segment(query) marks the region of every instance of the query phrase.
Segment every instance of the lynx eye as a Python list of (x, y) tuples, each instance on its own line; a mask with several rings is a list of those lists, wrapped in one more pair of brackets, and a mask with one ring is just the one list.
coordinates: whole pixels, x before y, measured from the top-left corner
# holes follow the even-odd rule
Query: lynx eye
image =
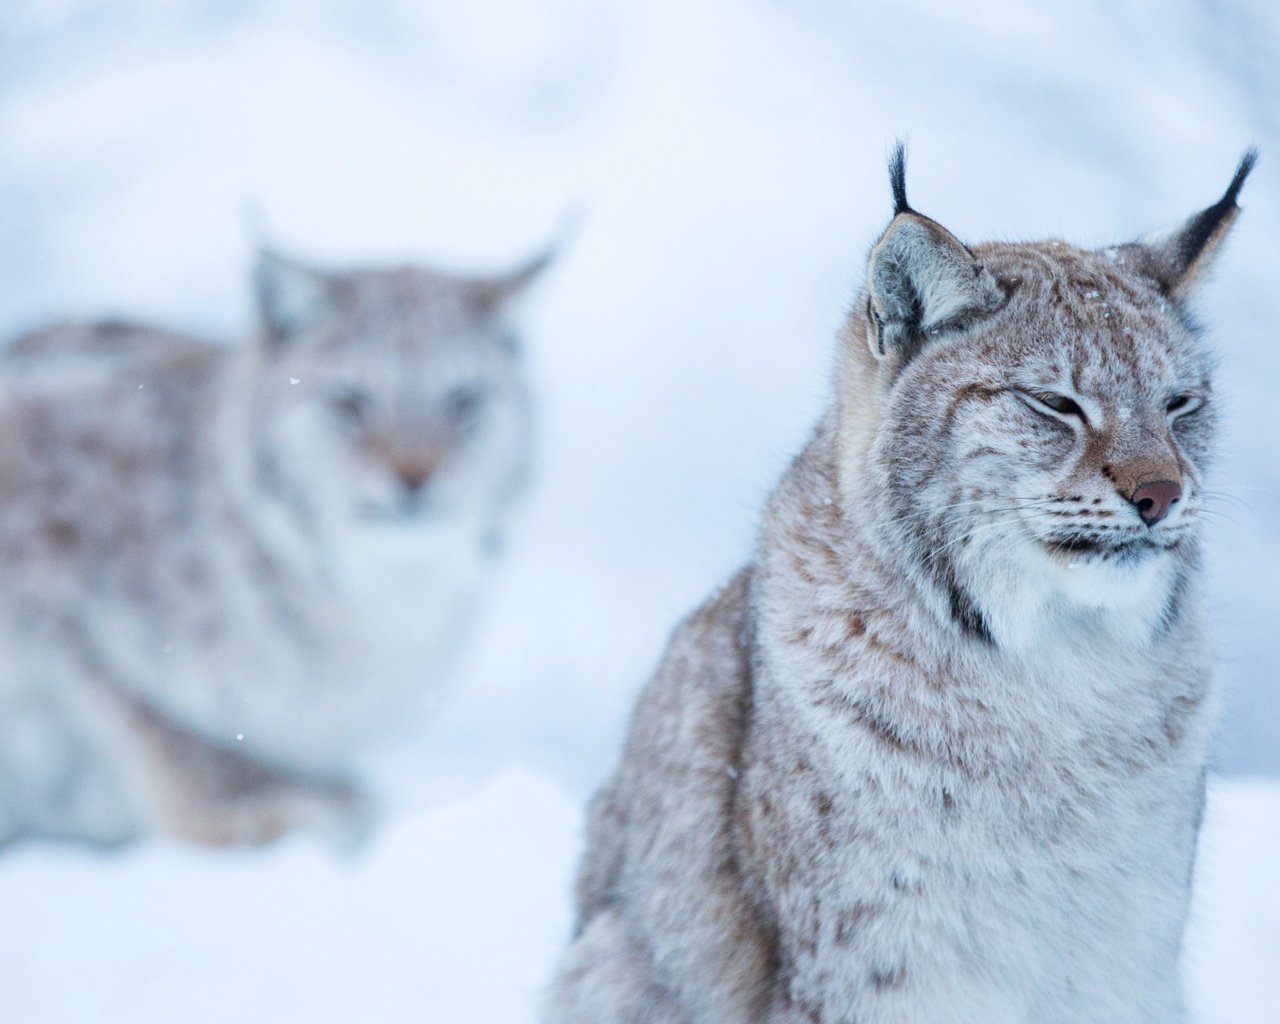
[(1051, 392), (1038, 392), (1019, 392), (1032, 407), (1042, 412), (1047, 411), (1057, 417), (1069, 417), (1077, 419), (1082, 422), (1088, 422), (1084, 411), (1076, 401), (1062, 394)]
[(1084, 413), (1080, 406), (1073, 400), (1065, 396), (1051, 393), (1046, 393), (1036, 396), (1039, 401), (1054, 411), (1064, 415), (1070, 415), (1083, 419)]
[(1188, 414), (1196, 411), (1202, 406), (1202, 401), (1195, 395), (1184, 393), (1176, 396), (1168, 401), (1166, 408), (1167, 414), (1177, 416)]
[(361, 424), (367, 419), (373, 403), (372, 398), (367, 392), (357, 388), (346, 388), (335, 393), (331, 399), (331, 406), (340, 417), (351, 424)]
[(445, 400), (445, 412), (450, 422), (459, 427), (466, 427), (475, 423), (486, 401), (486, 395), (480, 387), (468, 386), (458, 388), (448, 394)]

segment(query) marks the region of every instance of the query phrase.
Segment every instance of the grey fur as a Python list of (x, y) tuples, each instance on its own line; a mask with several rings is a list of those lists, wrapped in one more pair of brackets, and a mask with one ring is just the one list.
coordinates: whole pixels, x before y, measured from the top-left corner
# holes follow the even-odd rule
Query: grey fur
[[(549, 992), (545, 1019), (557, 1024), (1167, 1024), (1185, 1019), (1178, 970), (1214, 697), (1200, 608), (1200, 490), (1214, 442), (1213, 360), (1151, 268), (1149, 251), (1128, 247), (1092, 252), (1048, 242), (960, 247), (1002, 299), (905, 349), (878, 345), (865, 293), (840, 336), (833, 398), (811, 440), (770, 497), (754, 561), (677, 630), (660, 669), (641, 695), (620, 767), (592, 803), (578, 889), (578, 927)], [(1185, 495), (1167, 520), (1148, 528), (1126, 496), (1150, 479), (1181, 479)], [(946, 260), (906, 259), (905, 272), (925, 295), (961, 258), (947, 241)], [(1072, 397), (1088, 422), (1075, 417), (1049, 392)]]

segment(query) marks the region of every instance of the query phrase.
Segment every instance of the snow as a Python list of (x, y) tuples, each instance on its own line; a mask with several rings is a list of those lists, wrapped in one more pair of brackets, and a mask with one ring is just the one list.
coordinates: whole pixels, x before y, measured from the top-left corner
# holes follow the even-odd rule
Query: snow
[[(355, 860), (338, 860), (300, 840), (262, 852), (216, 853), (158, 845), (107, 858), (74, 851), (24, 850), (12, 855), (0, 873), (0, 903), (13, 926), (0, 930), (0, 998), (5, 1020), (33, 1024), (163, 1021), (197, 1024), (251, 1021), (291, 1024), (422, 1021), (455, 1024), (535, 1024), (537, 999), (569, 930), (569, 889), (581, 818), (579, 806), (557, 783), (523, 768), (500, 771), (470, 793), (393, 821)], [(1274, 865), (1280, 862), (1280, 786), (1268, 782), (1216, 780), (1209, 803), (1193, 925), (1186, 943), (1191, 995), (1199, 1024), (1272, 1024), (1280, 995), (1275, 953), (1280, 947), (1280, 895), (1274, 884)]]
[(533, 1022), (536, 998), (568, 929), (568, 880), (577, 839), (578, 808), (553, 781), (514, 768), (497, 775), (471, 796), (392, 823), (357, 860), (342, 861), (301, 840), (265, 852), (197, 853), (160, 844), (107, 859), (68, 851), (25, 850), (12, 856), (0, 874), (0, 903), (11, 926), (0, 931), (0, 1018), (25, 1024), (144, 1021), (221, 1024), (226, 1021), (301, 1022)]
[(1272, 418), (1280, 366), (1275, 245), (1280, 223), (1280, 6), (1263, 2), (1031, 6), (1006, 0), (974, 10), (936, 0), (701, 0), (697, 3), (481, 0), (265, 0), (11, 0), (0, 18), (0, 332), (74, 315), (126, 314), (232, 338), (249, 322), (246, 269), (255, 230), (298, 255), (341, 262), (421, 258), (480, 268), (511, 266), (553, 235), (568, 210), (584, 211), (582, 229), (528, 306), (526, 348), (539, 401), (539, 473), (457, 698), (430, 724), (371, 755), (369, 768), (390, 808), (389, 822), (360, 856), (339, 862), (300, 839), (273, 851), (217, 854), (157, 844), (116, 856), (34, 847), (0, 858), (0, 905), (21, 927), (0, 930), (0, 1021), (524, 1021), (568, 924), (568, 887), (581, 805), (616, 756), (628, 708), (674, 623), (749, 554), (762, 498), (807, 432), (825, 396), (832, 337), (890, 208), (883, 160), (895, 136), (908, 137), (910, 199), (967, 239), (1055, 236), (1101, 246), (1166, 227), (1218, 197), (1246, 145), (1258, 143), (1263, 159), (1241, 198), (1245, 209), (1200, 306), (1220, 351), (1228, 435), (1214, 481), (1210, 603), (1227, 703), (1188, 955), (1201, 1023), (1271, 1021), (1280, 1002), (1280, 699), (1274, 675), (1280, 548), (1280, 437)]
[(1275, 873), (1280, 862), (1280, 788), (1273, 780), (1245, 779), (1232, 781), (1217, 780), (1211, 788), (1200, 845), (1192, 920), (1183, 955), (1192, 981), (1193, 1002), (1199, 1021), (1244, 1024), (1267, 1024), (1275, 1021), (1280, 1005), (1280, 892)]

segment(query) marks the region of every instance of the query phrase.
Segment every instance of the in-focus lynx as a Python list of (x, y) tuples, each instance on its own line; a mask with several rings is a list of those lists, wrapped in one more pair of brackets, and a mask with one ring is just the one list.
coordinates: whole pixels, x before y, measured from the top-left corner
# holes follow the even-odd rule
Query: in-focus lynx
[(0, 842), (22, 836), (67, 837), (114, 844), (153, 831), (209, 843), (261, 842), (293, 827), (314, 826), (343, 836), (364, 826), (367, 800), (341, 776), (353, 750), (430, 699), (469, 621), (492, 551), (527, 472), (531, 404), (506, 306), (548, 262), (544, 256), (505, 277), (472, 278), (415, 268), (322, 272), (266, 252), (256, 268), (262, 327), (253, 344), (225, 347), (114, 321), (54, 328), (16, 340), (0, 366)]
[(968, 246), (907, 204), (901, 148), (890, 165), (896, 214), (870, 255), (866, 287), (840, 337), (833, 402), (772, 497), (754, 561), (677, 630), (663, 664), (640, 698), (621, 766), (591, 806), (587, 852), (578, 881), (578, 928), (550, 993), (548, 1019), (558, 1024), (1168, 1024), (1184, 1019), (1177, 967), (1200, 812), (1213, 687), (1199, 610), (1198, 529), (1216, 416), (1211, 356), (1187, 312), (1187, 295), (1238, 213), (1236, 198), (1255, 156), (1248, 154), (1223, 198), (1167, 235), (1092, 252), (1058, 242)]

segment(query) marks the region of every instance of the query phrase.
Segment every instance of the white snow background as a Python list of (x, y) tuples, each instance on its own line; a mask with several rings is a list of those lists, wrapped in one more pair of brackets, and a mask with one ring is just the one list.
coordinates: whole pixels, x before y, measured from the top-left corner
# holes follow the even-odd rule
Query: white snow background
[(569, 209), (585, 215), (576, 237), (527, 308), (527, 356), (540, 403), (539, 474), (475, 649), (448, 709), (370, 758), (390, 818), (366, 849), (344, 861), (300, 838), (263, 852), (212, 853), (156, 843), (112, 856), (33, 845), (0, 860), (0, 1023), (145, 1022), (533, 1022), (536, 992), (569, 928), (569, 887), (583, 802), (614, 760), (628, 709), (674, 622), (748, 556), (761, 500), (815, 419), (825, 394), (833, 334), (860, 279), (867, 248), (890, 215), (883, 156), (898, 134), (909, 140), (911, 202), (968, 240), (1051, 236), (1100, 245), (1168, 226), (1218, 197), (1246, 144), (1259, 144), (1263, 159), (1241, 198), (1245, 211), (1199, 307), (1220, 352), (1229, 432), (1214, 484), (1223, 493), (1209, 559), (1225, 704), (1187, 961), (1199, 1024), (1260, 1024), (1280, 1019), (1280, 781), (1280, 705), (1274, 671), (1280, 604), (1280, 431), (1276, 430), (1280, 119), (1280, 5), (1199, 1), (1041, 5), (740, 0), (459, 0), (455, 1), (7, 0), (0, 12), (0, 326), (6, 334), (67, 315), (130, 315), (233, 339), (248, 326), (246, 205), (260, 209), (276, 242), (302, 256), (339, 263), (417, 259), (479, 269), (509, 265), (551, 236)]

